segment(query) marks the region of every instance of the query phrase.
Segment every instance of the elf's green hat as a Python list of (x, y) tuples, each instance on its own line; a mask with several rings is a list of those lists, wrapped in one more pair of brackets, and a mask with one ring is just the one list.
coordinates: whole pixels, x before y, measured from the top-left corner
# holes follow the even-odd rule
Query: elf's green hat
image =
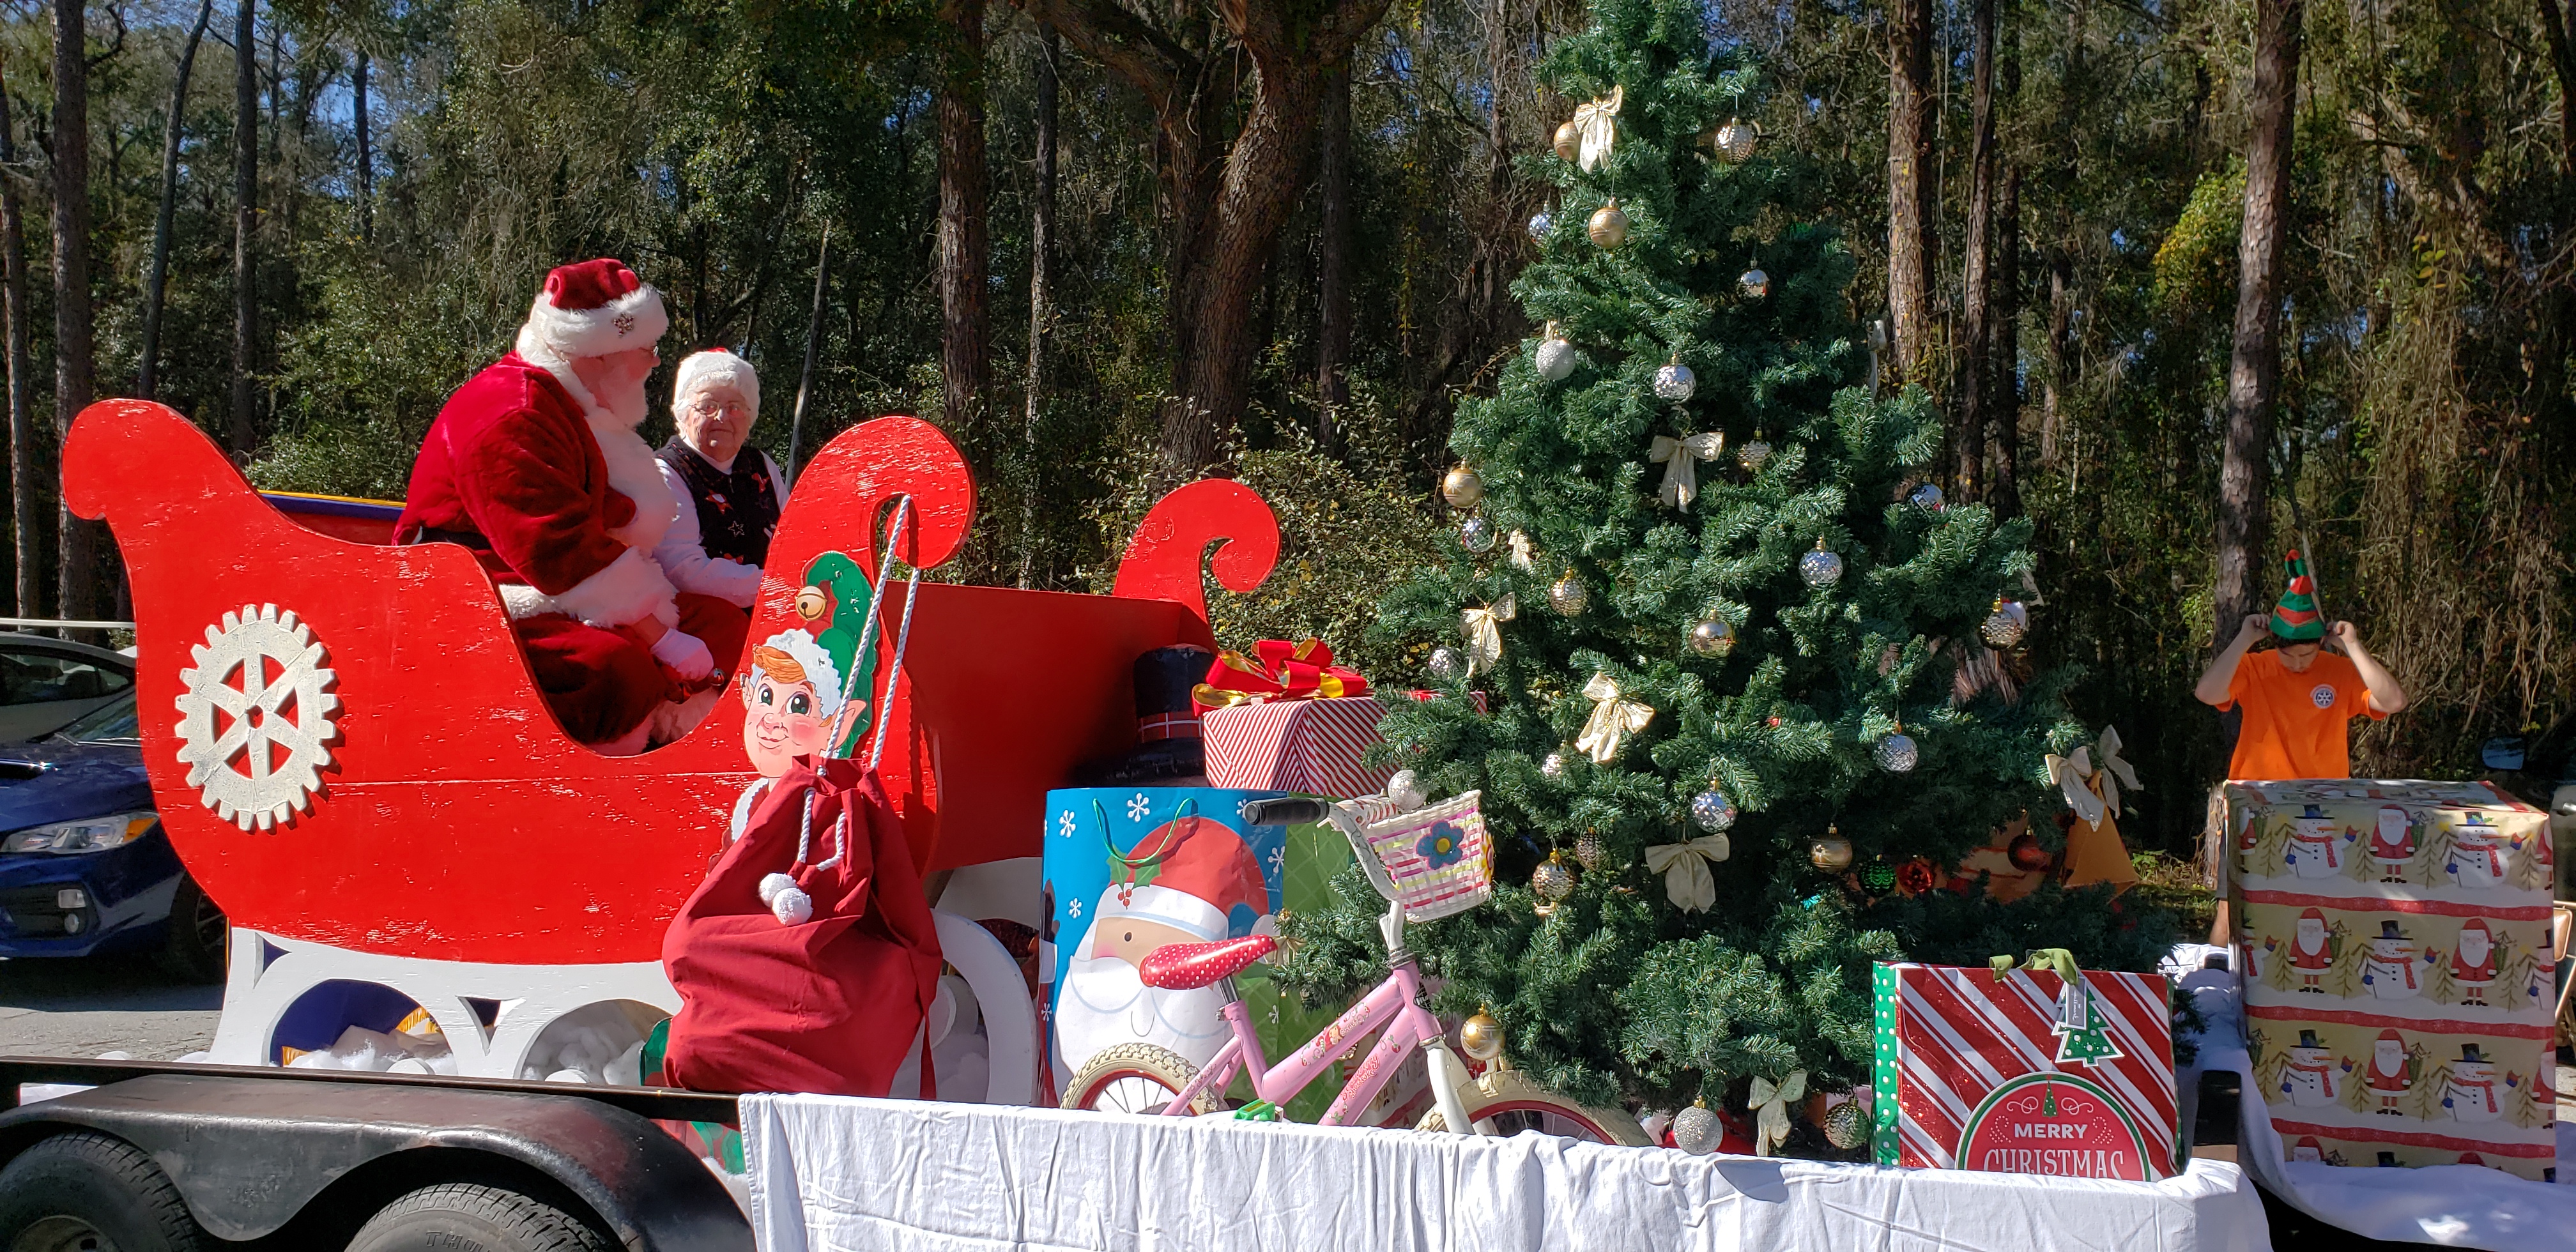
[(2315, 598), (2315, 587), (2304, 560), (2298, 551), (2292, 549), (2285, 556), (2286, 589), (2271, 615), (2271, 632), (2284, 642), (2315, 642), (2324, 639), (2325, 626)]
[(814, 558), (804, 570), (804, 585), (795, 602), (798, 614), (810, 623), (818, 623), (828, 615), (830, 625), (818, 631), (816, 643), (831, 656), (839, 670), (849, 702), (842, 724), (844, 733), (829, 755), (846, 758), (854, 755), (861, 735), (872, 722), (876, 649), (863, 638), (873, 591), (864, 571), (854, 559), (839, 551), (827, 551)]

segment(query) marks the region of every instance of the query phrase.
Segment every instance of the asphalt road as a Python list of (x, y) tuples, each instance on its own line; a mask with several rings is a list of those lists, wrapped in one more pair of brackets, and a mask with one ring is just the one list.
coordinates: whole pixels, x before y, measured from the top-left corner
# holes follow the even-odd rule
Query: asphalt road
[(223, 990), (219, 984), (189, 985), (174, 982), (142, 961), (0, 960), (0, 1053), (93, 1059), (109, 1051), (124, 1051), (139, 1060), (170, 1060), (211, 1046)]

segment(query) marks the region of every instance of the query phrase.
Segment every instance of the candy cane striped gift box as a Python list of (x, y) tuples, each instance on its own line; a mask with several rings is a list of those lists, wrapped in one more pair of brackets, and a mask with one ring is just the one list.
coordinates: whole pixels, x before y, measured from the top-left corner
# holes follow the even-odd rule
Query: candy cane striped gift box
[(2085, 971), (2076, 995), (2056, 973), (1896, 963), (1877, 965), (1873, 1144), (1879, 1164), (2140, 1180), (2172, 1175), (2178, 1127), (2168, 983), (2161, 975)]
[(1210, 784), (1230, 788), (1274, 789), (1346, 800), (1382, 792), (1395, 767), (1367, 767), (1361, 760), (1368, 747), (1381, 741), (1377, 727), (1386, 707), (1370, 696), (1273, 701), (1208, 710), (1200, 718)]

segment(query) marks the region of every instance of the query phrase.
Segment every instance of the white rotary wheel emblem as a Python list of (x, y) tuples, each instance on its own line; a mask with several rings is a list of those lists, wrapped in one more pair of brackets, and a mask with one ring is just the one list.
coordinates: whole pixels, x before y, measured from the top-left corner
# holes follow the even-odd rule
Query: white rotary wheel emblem
[(225, 613), (219, 626), (207, 627), (205, 644), (191, 648), (196, 667), (180, 672), (186, 690), (176, 698), (181, 744), (176, 755), (205, 806), (243, 830), (272, 829), (311, 809), (311, 797), (321, 788), (320, 771), (332, 762), (329, 746), (337, 737), (336, 674), (324, 664), (327, 652), (295, 614), (268, 603)]

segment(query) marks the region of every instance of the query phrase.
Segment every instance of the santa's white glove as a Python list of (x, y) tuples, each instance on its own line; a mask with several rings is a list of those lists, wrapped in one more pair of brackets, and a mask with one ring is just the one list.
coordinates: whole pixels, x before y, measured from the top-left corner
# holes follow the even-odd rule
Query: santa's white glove
[(651, 646), (651, 654), (678, 674), (683, 680), (694, 681), (707, 677), (714, 669), (712, 653), (700, 639), (676, 628), (665, 631)]

